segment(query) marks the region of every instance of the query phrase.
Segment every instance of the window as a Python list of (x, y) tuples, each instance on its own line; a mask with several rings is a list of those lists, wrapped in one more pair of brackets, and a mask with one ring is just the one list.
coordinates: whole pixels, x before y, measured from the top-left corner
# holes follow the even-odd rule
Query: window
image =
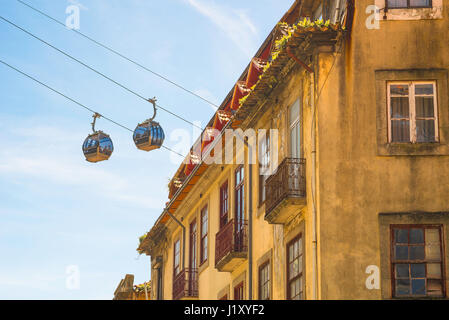
[(299, 98), (291, 107), (289, 111), (289, 115), (290, 145), (290, 154), (292, 158), (301, 158), (301, 148), (300, 150), (301, 142), (300, 119), (300, 103)]
[(163, 300), (163, 270), (162, 261), (160, 265), (157, 269), (157, 294), (156, 299), (159, 300)]
[(177, 240), (174, 245), (174, 276), (177, 276), (180, 272), (180, 240)]
[(270, 293), (271, 289), (270, 280), (270, 262), (268, 261), (262, 265), (259, 269), (259, 300), (270, 300)]
[(189, 263), (189, 267), (191, 272), (193, 272), (197, 267), (197, 224), (195, 219), (190, 225), (190, 246)]
[(243, 165), (238, 167), (235, 173), (235, 225), (234, 246), (234, 250), (239, 251), (239, 252), (243, 250), (245, 243), (244, 238), (245, 240), (244, 228), (245, 228), (244, 195), (245, 195), (244, 190), (244, 169)]
[(388, 82), (388, 102), (389, 142), (396, 143), (429, 143), (438, 141), (438, 126), (437, 105), (436, 82)]
[(244, 283), (243, 281), (238, 284), (238, 285), (234, 287), (234, 300), (244, 300)]
[(266, 199), (265, 182), (269, 176), (270, 162), (270, 137), (267, 132), (262, 139), (259, 144), (259, 202), (260, 206)]
[(206, 205), (201, 211), (201, 241), (200, 245), (201, 249), (200, 256), (200, 262), (201, 264), (207, 260), (208, 258), (208, 208)]
[(391, 9), (400, 8), (431, 8), (432, 6), (432, 0), (387, 0), (387, 7)]
[(228, 210), (229, 206), (228, 189), (228, 182), (226, 182), (221, 186), (220, 191), (220, 231), (228, 222)]
[(303, 300), (303, 256), (302, 239), (300, 235), (289, 243), (287, 246), (287, 277), (288, 281), (287, 292), (287, 299), (292, 300)]
[(244, 219), (244, 168), (245, 167), (241, 166), (236, 170), (235, 175), (235, 207), (236, 211), (235, 212), (235, 216), (236, 220), (241, 221), (245, 220)]
[(318, 20), (323, 18), (323, 7), (321, 3), (318, 8), (317, 8), (313, 14), (313, 21)]
[(391, 263), (392, 283), (392, 297), (444, 297), (444, 279), (442, 240), (441, 226), (423, 225), (393, 225), (391, 228), (391, 241), (392, 259)]

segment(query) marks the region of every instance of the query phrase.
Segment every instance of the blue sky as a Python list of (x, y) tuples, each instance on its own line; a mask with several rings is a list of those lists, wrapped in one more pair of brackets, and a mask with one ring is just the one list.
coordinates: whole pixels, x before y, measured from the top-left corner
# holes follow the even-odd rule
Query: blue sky
[[(97, 128), (110, 134), (116, 148), (109, 161), (96, 164), (86, 162), (81, 151), (82, 142), (90, 132), (91, 114), (28, 79), (0, 64), (0, 299), (111, 299), (118, 282), (127, 273), (135, 274), (135, 284), (149, 280), (149, 257), (137, 255), (138, 237), (148, 231), (163, 209), (168, 195), (167, 184), (183, 159), (163, 149), (149, 153), (136, 150), (130, 133), (102, 119), (97, 121)], [(66, 7), (75, 3), (81, 6), (80, 30), (214, 102), (220, 104), (272, 28), (292, 4), (293, 0), (254, 0), (250, 1), (174, 0), (157, 1), (147, 0), (26, 0), (31, 4), (62, 21), (66, 19)], [(151, 106), (0, 20), (0, 58), (97, 111), (131, 128), (152, 115)], [(0, 0), (0, 15), (27, 29), (146, 97), (156, 96), (160, 105), (192, 121), (199, 121), (203, 127), (215, 112), (212, 107), (119, 58), (39, 15), (14, 0)], [(166, 132), (165, 145), (169, 147), (179, 144), (174, 133), (184, 130), (194, 134), (191, 126), (160, 110), (157, 117)], [(68, 290), (66, 268), (74, 265), (80, 269), (80, 286), (79, 290)]]

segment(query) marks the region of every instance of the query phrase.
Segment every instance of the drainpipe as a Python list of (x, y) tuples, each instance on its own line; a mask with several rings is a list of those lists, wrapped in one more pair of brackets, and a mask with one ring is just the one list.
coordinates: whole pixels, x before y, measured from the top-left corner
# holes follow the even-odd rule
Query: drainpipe
[(172, 214), (170, 212), (166, 207), (164, 210), (182, 229), (182, 235), (183, 239), (182, 244), (182, 270), (185, 270), (185, 256), (186, 240), (185, 242), (186, 236), (186, 229), (184, 225)]
[(249, 176), (249, 206), (248, 229), (248, 251), (249, 259), (248, 263), (249, 271), (249, 279), (248, 283), (249, 293), (248, 299), (251, 300), (253, 299), (252, 294), (253, 296), (253, 279), (252, 275), (253, 265), (253, 248), (252, 244), (253, 240), (252, 231), (252, 222), (253, 224), (252, 218), (253, 214), (252, 205), (253, 198), (252, 185), (252, 148), (247, 141), (245, 143), (248, 149)]
[(318, 276), (317, 235), (317, 225), (316, 192), (316, 115), (315, 92), (315, 75), (313, 72), (311, 75), (311, 105), (313, 112), (312, 121), (311, 142), (312, 164), (312, 251), (313, 259), (312, 257), (313, 269), (313, 285), (312, 296), (314, 300), (318, 299), (317, 289), (318, 287)]

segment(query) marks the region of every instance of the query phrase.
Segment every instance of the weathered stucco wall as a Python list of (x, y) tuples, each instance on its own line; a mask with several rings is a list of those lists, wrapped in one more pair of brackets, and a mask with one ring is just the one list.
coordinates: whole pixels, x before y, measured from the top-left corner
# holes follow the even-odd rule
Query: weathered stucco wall
[[(380, 21), (380, 29), (367, 29), (364, 24), (368, 16), (364, 10), (372, 1), (358, 0), (352, 36), (346, 42), (342, 55), (338, 58), (321, 96), (318, 108), (319, 118), (319, 194), (321, 298), (326, 299), (381, 299), (381, 290), (368, 290), (364, 284), (368, 275), (364, 272), (369, 265), (381, 266), (380, 243), (385, 240), (379, 237), (379, 214), (383, 212), (400, 212), (423, 211), (428, 212), (449, 211), (448, 197), (449, 193), (449, 157), (445, 155), (417, 155), (411, 150), (409, 155), (379, 155), (377, 135), (377, 104), (375, 70), (386, 70), (449, 69), (449, 51), (448, 20), (449, 2), (445, 1), (443, 11), (444, 19), (401, 21)], [(334, 60), (332, 55), (321, 54), (320, 83), (324, 81)], [(448, 92), (447, 82), (442, 87), (440, 82), (438, 88), (440, 95), (439, 108), (448, 108), (447, 101)], [(440, 123), (447, 123), (447, 111), (440, 112)], [(446, 134), (449, 127), (445, 125), (439, 129), (442, 134)], [(391, 277), (383, 270), (382, 279)]]

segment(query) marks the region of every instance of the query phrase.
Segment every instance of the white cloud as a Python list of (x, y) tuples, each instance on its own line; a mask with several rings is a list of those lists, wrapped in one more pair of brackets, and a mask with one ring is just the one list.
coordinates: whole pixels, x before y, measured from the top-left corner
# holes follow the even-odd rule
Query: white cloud
[(200, 13), (208, 18), (231, 39), (232, 42), (249, 57), (253, 56), (258, 40), (258, 30), (245, 12), (246, 11), (231, 8), (214, 3), (197, 0), (187, 0), (188, 3)]

